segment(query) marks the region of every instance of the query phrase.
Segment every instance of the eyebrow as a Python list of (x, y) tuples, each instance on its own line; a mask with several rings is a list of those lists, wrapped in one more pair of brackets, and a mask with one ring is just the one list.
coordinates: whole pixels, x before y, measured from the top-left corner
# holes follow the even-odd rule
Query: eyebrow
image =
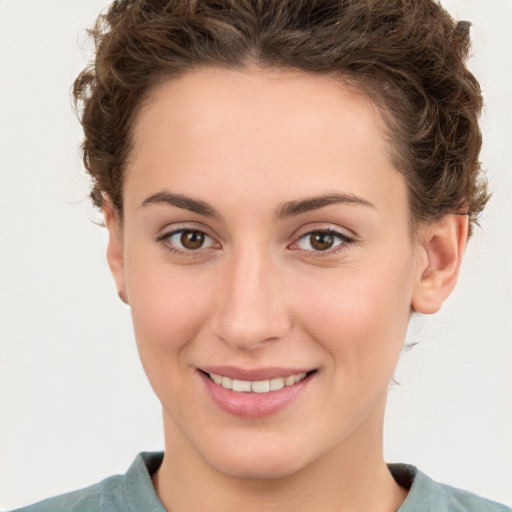
[(194, 212), (206, 217), (217, 218), (221, 218), (221, 214), (211, 206), (205, 202), (191, 198), (185, 195), (172, 193), (164, 190), (156, 193), (148, 197), (142, 202), (141, 207), (144, 207), (153, 204), (167, 204), (179, 208)]
[(331, 193), (299, 200), (291, 201), (284, 203), (275, 213), (276, 220), (280, 220), (284, 218), (304, 213), (331, 205), (336, 204), (350, 204), (361, 205), (375, 209), (376, 209), (374, 205), (368, 201), (355, 195), (351, 194)]
[[(274, 215), (275, 220), (279, 220), (311, 211), (335, 204), (350, 204), (361, 205), (375, 209), (374, 205), (368, 201), (353, 194), (331, 193), (317, 196), (286, 202), (279, 206)], [(167, 204), (178, 208), (185, 209), (206, 217), (221, 219), (222, 217), (218, 211), (206, 202), (200, 201), (181, 194), (177, 194), (164, 190), (151, 195), (142, 202), (141, 208), (153, 204)]]

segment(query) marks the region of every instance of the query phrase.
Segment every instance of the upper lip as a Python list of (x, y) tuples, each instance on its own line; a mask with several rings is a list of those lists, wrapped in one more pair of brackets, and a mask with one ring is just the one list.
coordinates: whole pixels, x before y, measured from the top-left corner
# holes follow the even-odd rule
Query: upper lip
[(278, 367), (265, 367), (248, 369), (232, 366), (207, 366), (203, 367), (200, 367), (199, 370), (211, 374), (219, 375), (233, 379), (249, 381), (255, 381), (268, 380), (281, 377), (285, 378), (294, 375), (311, 372), (311, 368), (306, 369), (302, 368)]

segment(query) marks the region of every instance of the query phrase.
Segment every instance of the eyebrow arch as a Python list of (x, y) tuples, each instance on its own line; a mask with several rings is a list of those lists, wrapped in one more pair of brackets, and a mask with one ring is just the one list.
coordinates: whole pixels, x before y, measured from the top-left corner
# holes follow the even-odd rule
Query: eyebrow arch
[(275, 219), (280, 220), (286, 217), (297, 215), (328, 206), (334, 204), (356, 204), (365, 206), (376, 209), (374, 205), (368, 201), (352, 194), (331, 193), (322, 195), (284, 203), (275, 213)]
[[(368, 201), (352, 194), (331, 193), (308, 198), (286, 202), (281, 205), (274, 213), (274, 219), (279, 220), (288, 217), (297, 215), (325, 207), (334, 204), (357, 204), (376, 209), (374, 205)], [(185, 195), (172, 193), (166, 190), (162, 190), (148, 197), (142, 202), (141, 207), (145, 207), (152, 204), (160, 204), (162, 203), (197, 213), (203, 216), (218, 219), (223, 218), (217, 210), (207, 203), (199, 200), (193, 199)]]
[(154, 204), (164, 203), (172, 206), (194, 212), (206, 217), (217, 218), (218, 220), (221, 216), (212, 206), (202, 201), (193, 199), (185, 195), (172, 193), (168, 191), (164, 190), (156, 193), (148, 197), (142, 202), (141, 207), (143, 207)]

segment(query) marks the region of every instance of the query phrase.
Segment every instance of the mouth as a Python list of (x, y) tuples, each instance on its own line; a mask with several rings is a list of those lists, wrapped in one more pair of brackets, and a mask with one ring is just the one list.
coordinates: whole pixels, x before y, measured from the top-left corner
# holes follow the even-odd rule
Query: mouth
[(248, 419), (262, 418), (276, 414), (286, 409), (300, 398), (313, 380), (317, 370), (267, 368), (252, 370), (244, 370), (232, 367), (211, 367), (199, 369), (199, 374), (204, 382), (207, 393), (216, 405), (229, 414)]
[(310, 374), (314, 372), (314, 370), (309, 372), (302, 372), (286, 376), (287, 377), (281, 376), (269, 379), (261, 380), (248, 380), (236, 379), (226, 376), (210, 372), (204, 372), (212, 382), (224, 388), (235, 392), (252, 393), (258, 393), (262, 394), (280, 390), (286, 387), (292, 386), (302, 381)]

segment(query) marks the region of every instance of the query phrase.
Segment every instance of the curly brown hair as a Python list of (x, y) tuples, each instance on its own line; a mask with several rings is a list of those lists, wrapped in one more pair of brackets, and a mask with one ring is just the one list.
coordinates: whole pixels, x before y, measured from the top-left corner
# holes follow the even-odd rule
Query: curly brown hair
[(95, 43), (95, 61), (76, 78), (73, 92), (85, 134), (82, 147), (85, 166), (93, 180), (91, 195), (94, 204), (101, 209), (107, 196), (122, 217), (123, 173), (132, 144), (131, 136), (137, 115), (149, 95), (159, 83), (205, 65), (239, 69), (255, 64), (264, 68), (290, 68), (311, 73), (332, 75), (367, 95), (378, 107), (386, 124), (394, 165), (404, 175), (408, 188), (412, 223), (434, 221), (449, 213), (468, 213), (474, 223), (489, 198), (478, 157), (481, 145), (481, 134), (478, 123), (482, 102), (479, 83), (465, 66), (470, 46), (468, 22), (457, 22), (434, 0), (115, 0), (105, 14), (100, 15), (91, 33)]

